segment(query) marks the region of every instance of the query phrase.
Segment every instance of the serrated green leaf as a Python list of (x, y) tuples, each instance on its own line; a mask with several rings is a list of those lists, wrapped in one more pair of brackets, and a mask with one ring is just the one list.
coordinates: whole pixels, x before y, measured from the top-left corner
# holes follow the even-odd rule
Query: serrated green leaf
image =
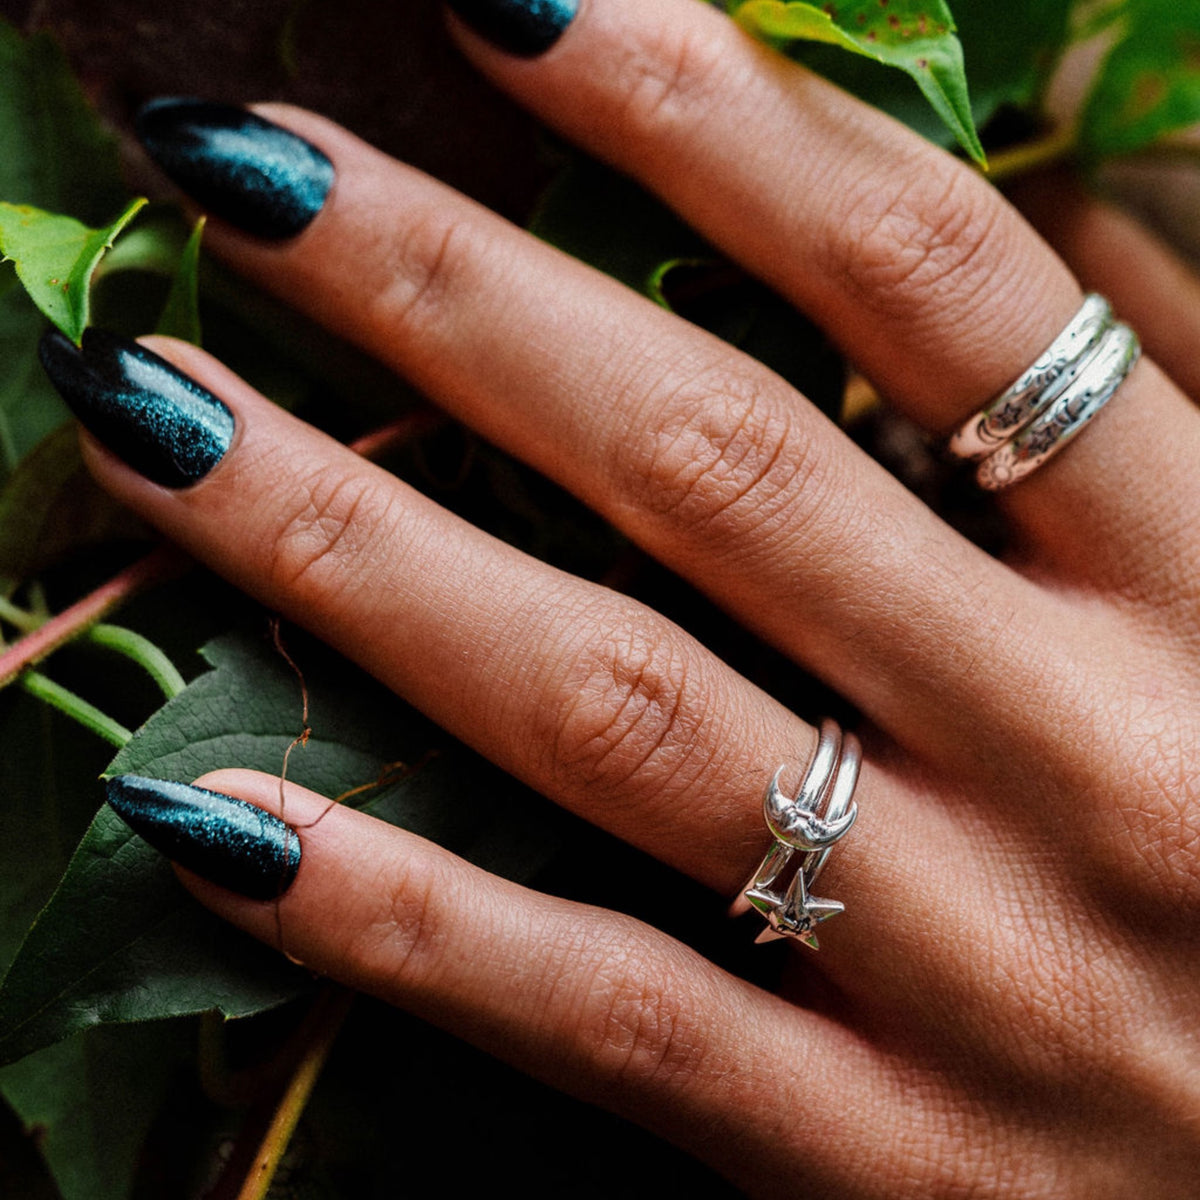
[(733, 17), (750, 32), (779, 45), (801, 40), (826, 43), (901, 70), (911, 77), (932, 107), (974, 161), (984, 166), (987, 160), (975, 129), (964, 67), (962, 46), (956, 35), (954, 21), (944, 0), (846, 0), (821, 6), (797, 0), (745, 0), (732, 8)]
[[(0, 987), (0, 1064), (98, 1024), (149, 1020), (213, 1010), (232, 1017), (263, 1011), (306, 990), (311, 978), (272, 950), (233, 930), (198, 905), (177, 882), (170, 867), (107, 808), (100, 809), (60, 884), (33, 926)], [(421, 764), (420, 769), (373, 794), (365, 811), (437, 839), (484, 866), (520, 877), (541, 866), (553, 845), (550, 807), (464, 749), (359, 670), (296, 633), (289, 648), (304, 672), (310, 697), (311, 738), (290, 757), (289, 778), (330, 796), (375, 781), (389, 762)], [(265, 639), (242, 636), (219, 639), (203, 651), (214, 667), (156, 713), (109, 765), (109, 773), (134, 772), (159, 778), (188, 780), (217, 767), (242, 766), (278, 773), (287, 747), (300, 731), (301, 697), (295, 673)]]
[(201, 216), (196, 222), (192, 232), (183, 248), (167, 299), (156, 329), (157, 333), (200, 345), (202, 333), (200, 320), (198, 279), (200, 250), (206, 218)]
[(121, 183), (115, 139), (104, 131), (73, 75), (60, 49), (46, 33), (23, 38), (7, 23), (0, 20), (0, 200), (71, 214), (85, 222), (101, 222), (126, 202), (127, 194)]
[(1200, 121), (1200, 6), (1173, 0), (1143, 0), (1124, 9), (1125, 33), (1106, 56), (1085, 105), (1080, 122), (1080, 145), (1086, 156), (1097, 157), (1134, 152)]
[(90, 307), (90, 283), (99, 261), (120, 233), (146, 203), (146, 199), (136, 199), (109, 225), (93, 229), (72, 217), (50, 212), (31, 206), (0, 202), (0, 254), (14, 263), (17, 275), (33, 302), (60, 330), (78, 344), (88, 323)]

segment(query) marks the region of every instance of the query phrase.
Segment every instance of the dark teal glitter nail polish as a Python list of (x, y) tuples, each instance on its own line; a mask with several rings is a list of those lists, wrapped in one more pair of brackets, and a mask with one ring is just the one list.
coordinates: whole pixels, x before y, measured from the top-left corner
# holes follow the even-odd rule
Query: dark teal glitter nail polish
[(334, 168), (328, 157), (305, 139), (244, 109), (191, 98), (166, 97), (148, 102), (137, 115), (136, 130), (145, 148), (173, 181), (206, 209), (248, 233), (270, 239), (285, 239), (300, 233), (319, 212), (334, 181)]
[(107, 803), (143, 839), (168, 858), (209, 881), (254, 900), (273, 899), (284, 893), (294, 879), (302, 856), (298, 833), (277, 817), (243, 800), (187, 784), (124, 774), (107, 780)]
[(188, 486), (206, 475), (225, 455), (235, 430), (232, 413), (219, 399), (164, 359), (132, 340), (91, 328), (83, 334), (82, 349), (56, 330), (50, 330), (40, 339), (39, 356), (52, 382), (84, 426), (111, 451), (153, 482), (170, 487)]
[(501, 49), (522, 57), (536, 57), (555, 43), (574, 18), (578, 9), (578, 0), (448, 0), (450, 9), (477, 33)]

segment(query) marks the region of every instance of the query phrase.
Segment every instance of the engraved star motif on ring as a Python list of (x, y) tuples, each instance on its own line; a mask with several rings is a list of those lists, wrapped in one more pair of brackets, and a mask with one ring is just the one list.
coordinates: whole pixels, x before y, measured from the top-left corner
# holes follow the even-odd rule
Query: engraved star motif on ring
[(787, 899), (763, 889), (751, 889), (745, 896), (767, 921), (767, 928), (763, 929), (756, 940), (760, 943), (788, 936), (796, 938), (815, 950), (820, 949), (815, 929), (818, 923), (844, 911), (844, 904), (840, 901), (813, 896), (808, 893), (802, 870), (796, 874)]

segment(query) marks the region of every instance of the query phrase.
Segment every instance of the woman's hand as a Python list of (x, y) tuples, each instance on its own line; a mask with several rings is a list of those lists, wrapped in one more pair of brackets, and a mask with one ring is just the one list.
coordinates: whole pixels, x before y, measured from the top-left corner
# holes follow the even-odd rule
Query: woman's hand
[[(819, 890), (846, 903), (819, 952), (777, 997), (730, 976), (649, 926), (500, 882), (420, 839), (291, 787), (282, 825), (200, 792), (180, 803), (128, 786), (114, 794), (122, 813), (204, 873), (267, 901), (184, 874), (209, 907), (323, 972), (400, 1004), (562, 1086), (628, 1114), (710, 1162), (755, 1196), (1192, 1198), (1200, 1172), (1200, 678), (1195, 667), (1200, 628), (1200, 416), (1171, 376), (1192, 385), (1196, 286), (1125, 225), (1121, 270), (1100, 242), (1072, 243), (1073, 218), (1097, 219), (1081, 200), (1053, 214), (1065, 242), (1162, 361), (1143, 360), (1099, 419), (1057, 459), (999, 497), (1017, 551), (1000, 563), (956, 534), (764, 367), (311, 114), (268, 106), (258, 112), (320, 150), (318, 154), (228, 112), (165, 105), (146, 126), (151, 149), (218, 214), (209, 243), (238, 268), (402, 372), (449, 412), (567, 486), (669, 566), (842, 693), (869, 720), (856, 826), (832, 858)], [(87, 460), (102, 483), (203, 561), (356, 659), (458, 736), (568, 808), (732, 897), (767, 849), (761, 791), (780, 761), (794, 784), (815, 742), (815, 732), (654, 611), (500, 545), (261, 397), (198, 349), (148, 341), (193, 382), (139, 348), (92, 334), (81, 352), (50, 343), (46, 363), (90, 430)], [(487, 74), (556, 128), (652, 187), (715, 244), (816, 318), (895, 405), (933, 432), (946, 433), (1020, 374), (1069, 322), (1083, 295), (1072, 273), (990, 186), (943, 152), (745, 37), (710, 7), (675, 0), (566, 0), (462, 0), (467, 17), (517, 56), (457, 26), (464, 47)], [(234, 770), (200, 783), (277, 812), (279, 781)]]

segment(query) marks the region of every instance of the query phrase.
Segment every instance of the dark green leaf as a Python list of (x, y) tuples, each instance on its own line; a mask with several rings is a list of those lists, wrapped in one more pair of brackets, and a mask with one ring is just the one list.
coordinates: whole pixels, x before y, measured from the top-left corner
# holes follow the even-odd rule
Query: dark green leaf
[[(35, 446), (70, 418), (70, 412), (40, 366), (36, 353), (37, 341), (45, 324), (44, 319), (16, 283), (11, 265), (0, 265), (0, 480)], [(12, 286), (4, 288), (1, 281), (10, 278)]]
[(120, 181), (115, 140), (103, 130), (61, 53), (50, 37), (42, 33), (24, 40), (9, 24), (0, 20), (0, 200), (69, 214), (87, 223), (101, 223), (126, 202), (126, 193)]
[(157, 333), (181, 339), (200, 346), (201, 340), (198, 282), (199, 256), (205, 221), (203, 215), (197, 221), (183, 249), (167, 300), (156, 329)]
[[(30, 932), (0, 989), (0, 1062), (8, 1062), (90, 1026), (216, 1010), (228, 1016), (248, 1015), (280, 1003), (308, 987), (308, 976), (274, 952), (224, 925), (185, 894), (168, 864), (104, 807), (83, 839), (58, 889)], [(296, 634), (291, 651), (304, 671), (310, 696), (312, 737), (291, 756), (289, 777), (330, 797), (378, 779), (389, 763), (413, 763), (413, 773), (375, 792), (366, 810), (442, 841), (487, 867), (522, 876), (539, 867), (553, 845), (546, 805), (454, 743), (367, 676)], [(109, 766), (111, 771), (187, 780), (221, 766), (244, 766), (278, 773), (288, 745), (300, 731), (301, 701), (297, 677), (266, 639), (232, 636), (209, 645), (204, 654), (214, 666), (154, 716)]]
[(678, 260), (713, 259), (716, 253), (668, 209), (627, 177), (580, 156), (574, 156), (545, 194), (529, 225), (531, 232), (577, 258), (592, 265), (643, 294), (662, 303), (658, 287), (663, 267)]
[(91, 1030), (0, 1070), (0, 1087), (27, 1129), (36, 1129), (38, 1146), (57, 1183), (64, 1200), (127, 1200), (145, 1135), (165, 1095), (172, 1074), (187, 1050), (190, 1031), (178, 1023), (163, 1022), (132, 1029), (124, 1027)]
[[(722, 262), (719, 255), (686, 226), (672, 212), (628, 178), (582, 157), (573, 159), (546, 194), (530, 227), (536, 234), (749, 353), (781, 375), (831, 415), (840, 409), (844, 370), (842, 362), (816, 327), (779, 296)], [(682, 277), (690, 277), (690, 285), (681, 285)]]
[(1133, 152), (1200, 121), (1200, 6), (1175, 0), (1141, 0), (1125, 8), (1125, 33), (1105, 58), (1081, 117), (1080, 143), (1084, 153), (1093, 157)]
[(89, 320), (91, 279), (101, 258), (119, 234), (145, 204), (144, 198), (132, 201), (114, 221), (100, 228), (90, 228), (74, 218), (34, 207), (0, 202), (0, 254), (14, 263), (17, 275), (35, 305), (64, 333), (78, 344)]
[(778, 45), (804, 40), (826, 43), (901, 70), (910, 76), (943, 122), (976, 162), (985, 163), (985, 156), (975, 128), (964, 69), (962, 47), (956, 35), (954, 21), (944, 0), (840, 0), (835, 4), (816, 5), (798, 0), (746, 0), (731, 7), (734, 17), (745, 29)]
[(94, 483), (83, 465), (76, 428), (70, 422), (53, 431), (25, 458), (0, 489), (0, 589), (7, 590), (78, 548), (116, 538), (145, 536), (145, 526)]

